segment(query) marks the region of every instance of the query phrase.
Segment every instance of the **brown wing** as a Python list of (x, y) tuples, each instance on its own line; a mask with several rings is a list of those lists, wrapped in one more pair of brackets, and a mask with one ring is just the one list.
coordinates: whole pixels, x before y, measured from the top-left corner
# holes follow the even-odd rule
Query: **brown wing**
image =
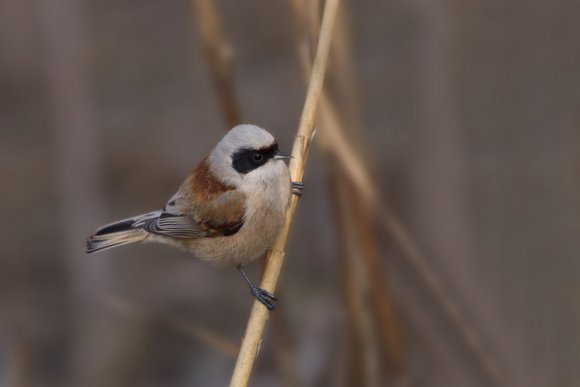
[(223, 184), (211, 174), (206, 160), (203, 160), (196, 168), (183, 184), (178, 192), (169, 201), (160, 217), (148, 224), (145, 228), (151, 232), (179, 238), (192, 238), (231, 235), (238, 231), (243, 226), (245, 209), (245, 199), (244, 194), (235, 189), (235, 187)]

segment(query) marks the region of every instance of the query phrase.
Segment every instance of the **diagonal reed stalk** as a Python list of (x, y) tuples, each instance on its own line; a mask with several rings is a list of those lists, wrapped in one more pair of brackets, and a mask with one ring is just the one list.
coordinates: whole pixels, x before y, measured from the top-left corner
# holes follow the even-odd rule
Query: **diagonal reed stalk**
[[(318, 104), (321, 94), (332, 37), (339, 0), (327, 0), (324, 8), (321, 29), (305, 102), (292, 151), (293, 158), (289, 166), (292, 181), (302, 181), (307, 156), (314, 131), (314, 125)], [(269, 313), (265, 306), (255, 300), (252, 308), (245, 334), (230, 383), (230, 387), (241, 387), (247, 385), (258, 351), (267, 318)], [(284, 252), (291, 225), (298, 201), (298, 197), (293, 195), (286, 213), (286, 220), (284, 226), (271, 249), (268, 255), (263, 277), (261, 287), (273, 293), (276, 287), (284, 258)]]
[[(320, 114), (325, 124), (321, 127), (320, 140), (334, 157), (343, 176), (353, 185), (352, 189), (356, 196), (355, 202), (359, 207), (358, 216), (362, 216), (372, 207), (375, 212), (374, 216), (380, 221), (383, 228), (390, 236), (418, 276), (439, 304), (448, 320), (457, 330), (460, 337), (476, 360), (479, 366), (494, 384), (503, 386), (503, 375), (498, 362), (483, 341), (479, 333), (470, 324), (452, 296), (448, 292), (442, 281), (428, 263), (424, 254), (402, 223), (386, 204), (379, 199), (380, 195), (361, 158), (355, 151), (347, 138), (344, 123), (339, 117), (338, 108), (326, 92), (322, 94), (320, 104)], [(389, 359), (398, 372), (402, 371), (402, 354), (396, 326), (391, 325), (394, 323), (389, 298), (383, 296), (374, 300), (383, 327), (381, 331)], [(302, 39), (299, 48), (302, 67), (309, 69), (309, 48), (308, 40), (312, 41), (312, 34), (316, 34), (316, 28), (311, 26), (313, 17), (312, 2), (307, 0), (292, 0), (292, 5), (298, 20), (299, 31), (309, 31), (309, 37)], [(377, 258), (374, 244), (363, 243), (370, 249), (365, 255), (371, 270), (374, 298), (379, 295), (378, 290), (385, 289), (382, 278), (377, 275), (382, 271), (377, 268)]]
[(340, 121), (335, 107), (331, 104), (325, 102), (324, 94), (321, 100), (321, 107), (328, 107), (329, 111), (327, 118), (330, 122), (324, 127), (328, 134), (323, 137), (329, 141), (328, 147), (333, 150), (338, 163), (351, 181), (367, 206), (375, 209), (375, 215), (383, 228), (387, 232), (421, 281), (433, 296), (438, 303), (447, 319), (457, 330), (460, 337), (476, 360), (478, 365), (495, 385), (505, 385), (504, 376), (498, 361), (484, 342), (480, 334), (468, 321), (464, 313), (447, 289), (442, 280), (432, 268), (423, 252), (400, 220), (385, 203), (379, 200), (379, 193), (368, 174), (360, 157), (353, 152), (344, 133), (340, 128)]
[[(347, 207), (354, 207), (353, 215), (348, 218), (353, 230), (348, 233), (358, 235), (357, 241), (358, 249), (366, 275), (355, 279), (369, 284), (371, 301), (364, 312), (374, 315), (378, 332), (372, 333), (381, 337), (383, 350), (387, 357), (389, 369), (399, 378), (403, 374), (403, 357), (401, 341), (392, 300), (385, 278), (383, 264), (379, 251), (377, 239), (374, 234), (372, 213), (374, 209), (373, 204), (364, 200), (363, 194), (352, 180), (352, 175), (344, 171), (344, 164), (339, 162), (332, 172), (340, 175), (339, 179), (346, 182), (330, 190), (337, 196), (341, 190), (349, 198), (343, 206), (337, 206), (335, 212), (347, 211)], [(342, 153), (342, 156), (360, 158), (355, 146), (347, 140), (344, 141), (345, 148), (334, 147), (335, 141), (332, 137), (339, 131), (345, 140), (348, 132), (359, 132), (362, 126), (360, 122), (354, 75), (350, 58), (351, 53), (348, 35), (348, 28), (344, 9), (340, 9), (337, 17), (333, 56), (333, 74), (340, 74), (328, 80), (335, 92), (331, 94), (326, 89), (322, 94), (320, 104), (320, 122), (319, 135), (321, 148), (328, 159), (335, 160), (339, 157), (336, 153)], [(293, 6), (298, 25), (309, 24), (314, 26), (298, 29), (299, 34), (304, 35), (304, 31), (309, 31), (309, 36), (298, 37), (298, 41), (303, 43), (299, 48), (306, 46), (316, 38), (311, 35), (318, 33), (319, 20), (312, 8), (312, 0), (307, 5), (300, 1), (294, 1)], [(307, 49), (299, 49), (303, 69), (306, 75), (310, 70), (311, 60)], [(361, 170), (368, 174), (365, 166), (360, 162)], [(339, 118), (339, 110), (345, 113)], [(356, 317), (349, 313), (349, 319)], [(353, 274), (345, 272), (346, 276)], [(338, 109), (340, 99), (342, 103)], [(328, 164), (335, 164), (332, 160)]]

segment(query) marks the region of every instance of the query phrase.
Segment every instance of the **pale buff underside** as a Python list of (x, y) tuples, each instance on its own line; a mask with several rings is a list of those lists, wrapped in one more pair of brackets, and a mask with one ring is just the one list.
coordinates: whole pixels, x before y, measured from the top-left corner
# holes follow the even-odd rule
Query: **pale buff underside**
[[(191, 239), (179, 239), (156, 234), (149, 234), (144, 241), (158, 242), (169, 244), (193, 253), (199, 259), (219, 266), (228, 265), (244, 265), (261, 257), (272, 245), (284, 223), (285, 212), (288, 205), (291, 191), (290, 179), (287, 167), (283, 162), (278, 162), (277, 167), (267, 174), (256, 174), (255, 181), (243, 185), (251, 188), (252, 192), (245, 192), (247, 200), (243, 227), (233, 235)], [(255, 179), (250, 173), (245, 179)]]

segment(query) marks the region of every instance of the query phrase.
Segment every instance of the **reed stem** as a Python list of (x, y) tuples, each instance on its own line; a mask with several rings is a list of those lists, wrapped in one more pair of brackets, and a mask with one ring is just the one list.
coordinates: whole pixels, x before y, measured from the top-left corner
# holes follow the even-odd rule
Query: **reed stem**
[[(289, 166), (292, 181), (302, 181), (307, 156), (314, 131), (314, 125), (318, 104), (322, 90), (328, 57), (339, 0), (327, 0), (324, 8), (321, 29), (314, 62), (307, 91), (306, 98), (292, 152), (293, 157)], [(265, 325), (268, 317), (268, 311), (264, 305), (255, 301), (252, 308), (243, 342), (239, 353), (229, 387), (242, 387), (247, 385), (257, 356)], [(263, 289), (274, 292), (280, 273), (285, 253), (285, 248), (294, 214), (298, 201), (298, 197), (293, 195), (286, 213), (286, 221), (268, 255), (261, 285)]]

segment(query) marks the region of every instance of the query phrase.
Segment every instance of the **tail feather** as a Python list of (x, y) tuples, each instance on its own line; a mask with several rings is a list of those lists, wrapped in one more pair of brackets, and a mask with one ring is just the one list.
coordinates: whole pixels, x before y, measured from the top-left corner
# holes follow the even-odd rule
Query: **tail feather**
[(86, 248), (86, 252), (90, 254), (95, 252), (104, 250), (122, 245), (141, 241), (146, 238), (148, 232), (142, 228), (146, 221), (152, 219), (159, 217), (161, 213), (160, 211), (155, 211), (130, 218), (121, 220), (99, 228), (94, 234), (87, 239)]

